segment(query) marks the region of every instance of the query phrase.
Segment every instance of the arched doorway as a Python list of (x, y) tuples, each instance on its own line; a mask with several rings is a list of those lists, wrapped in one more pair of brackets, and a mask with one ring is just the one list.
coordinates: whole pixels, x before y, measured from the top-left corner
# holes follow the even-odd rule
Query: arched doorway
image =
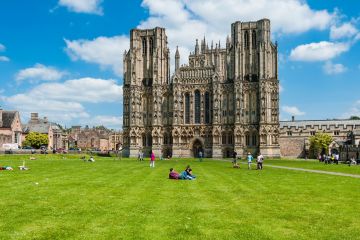
[(199, 152), (201, 151), (204, 157), (204, 152), (202, 142), (198, 139), (196, 139), (193, 144), (193, 157), (199, 157)]

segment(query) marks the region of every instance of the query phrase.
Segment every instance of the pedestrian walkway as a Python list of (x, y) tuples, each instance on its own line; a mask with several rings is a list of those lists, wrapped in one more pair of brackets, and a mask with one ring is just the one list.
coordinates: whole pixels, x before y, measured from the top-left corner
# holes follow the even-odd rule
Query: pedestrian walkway
[[(264, 167), (269, 167), (281, 169), (292, 170), (297, 171), (301, 171), (315, 173), (331, 175), (341, 176), (357, 178), (360, 178), (360, 175), (358, 174), (351, 174), (338, 172), (334, 172), (319, 170), (310, 169), (291, 167), (281, 166), (277, 165), (273, 165), (265, 164)], [(229, 160), (219, 159), (216, 160), (229, 162)], [(245, 162), (240, 162), (243, 164), (248, 164)]]

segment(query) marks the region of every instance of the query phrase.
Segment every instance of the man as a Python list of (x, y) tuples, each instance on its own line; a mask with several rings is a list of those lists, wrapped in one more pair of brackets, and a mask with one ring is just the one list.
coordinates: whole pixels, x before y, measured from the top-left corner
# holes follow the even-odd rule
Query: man
[(237, 162), (237, 153), (235, 150), (233, 153), (233, 164), (236, 164)]
[(201, 150), (200, 150), (198, 154), (199, 156), (199, 161), (202, 162), (203, 154)]
[(247, 157), (248, 165), (248, 169), (251, 170), (251, 165), (253, 158), (252, 154), (249, 152), (248, 153)]
[(263, 160), (264, 158), (262, 154), (260, 152), (257, 158), (257, 170), (260, 170), (258, 169), (262, 170), (263, 168)]

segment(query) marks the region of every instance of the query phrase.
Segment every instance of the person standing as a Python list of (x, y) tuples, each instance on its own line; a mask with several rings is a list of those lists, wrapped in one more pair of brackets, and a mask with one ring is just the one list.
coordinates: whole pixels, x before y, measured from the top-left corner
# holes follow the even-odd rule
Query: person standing
[(260, 152), (257, 158), (257, 170), (260, 170), (258, 169), (262, 170), (263, 168), (263, 162), (264, 158), (262, 154)]
[(153, 151), (151, 151), (150, 158), (150, 167), (153, 167), (154, 169), (155, 165), (155, 153), (154, 155)]
[(235, 150), (233, 153), (233, 163), (234, 165), (237, 164), (237, 153)]
[(251, 170), (251, 165), (253, 158), (252, 154), (249, 152), (248, 153), (247, 157), (248, 165), (248, 169)]
[(198, 154), (199, 156), (199, 161), (202, 162), (203, 154), (201, 150), (200, 150)]

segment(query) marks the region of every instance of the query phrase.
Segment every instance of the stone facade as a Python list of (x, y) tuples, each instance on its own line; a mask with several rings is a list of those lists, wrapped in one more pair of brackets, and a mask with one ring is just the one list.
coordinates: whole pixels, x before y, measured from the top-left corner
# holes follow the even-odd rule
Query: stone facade
[[(330, 149), (339, 147), (338, 146), (342, 144), (340, 143), (348, 141), (350, 135), (358, 136), (355, 134), (359, 133), (360, 127), (360, 120), (306, 120), (298, 121), (292, 120), (294, 121), (280, 121), (280, 139), (279, 139), (281, 155), (282, 157), (297, 158), (302, 158), (306, 157), (309, 149), (309, 137), (316, 134), (318, 132), (326, 133), (332, 136), (335, 142), (334, 147), (330, 146)], [(354, 141), (353, 145), (359, 145), (359, 138), (354, 137)]]
[(223, 157), (230, 156), (234, 150), (240, 155), (244, 155), (249, 151), (255, 154), (259, 152), (268, 157), (280, 157), (279, 134), (279, 85), (277, 67), (277, 45), (272, 43), (270, 39), (270, 22), (267, 18), (254, 22), (236, 22), (231, 25), (231, 37), (227, 38), (225, 48), (221, 47), (220, 43), (209, 46), (205, 39), (200, 43), (196, 40), (194, 52), (190, 54), (188, 65), (180, 66), (180, 56), (177, 50), (175, 54), (175, 72), (170, 79), (170, 54), (167, 44), (167, 38), (164, 27), (144, 30), (132, 29), (130, 35), (130, 50), (124, 53), (124, 111), (123, 118), (124, 152), (126, 156), (137, 156), (139, 149), (148, 154), (151, 149), (157, 155), (184, 157), (197, 156), (200, 150), (204, 153), (206, 157)]
[(22, 140), (25, 140), (27, 134), (31, 132), (36, 132), (40, 133), (45, 134), (48, 136), (48, 149), (57, 149), (61, 148), (63, 149), (67, 149), (68, 143), (67, 135), (59, 124), (51, 122), (46, 118), (48, 117), (40, 118), (39, 117), (38, 113), (31, 113), (31, 117), (27, 124), (24, 124), (23, 127)]
[(20, 118), (19, 113), (18, 111), (6, 111), (2, 109), (0, 109), (0, 147), (1, 151), (3, 148), (3, 144), (9, 144), (21, 146), (21, 139), (22, 127)]
[(81, 128), (81, 126), (74, 126), (70, 129), (69, 138), (69, 147), (71, 148), (75, 147), (83, 149), (81, 150), (89, 149), (105, 151), (112, 150), (118, 150), (122, 142), (122, 133), (111, 130), (104, 127), (103, 126), (90, 128), (87, 125), (85, 128)]

